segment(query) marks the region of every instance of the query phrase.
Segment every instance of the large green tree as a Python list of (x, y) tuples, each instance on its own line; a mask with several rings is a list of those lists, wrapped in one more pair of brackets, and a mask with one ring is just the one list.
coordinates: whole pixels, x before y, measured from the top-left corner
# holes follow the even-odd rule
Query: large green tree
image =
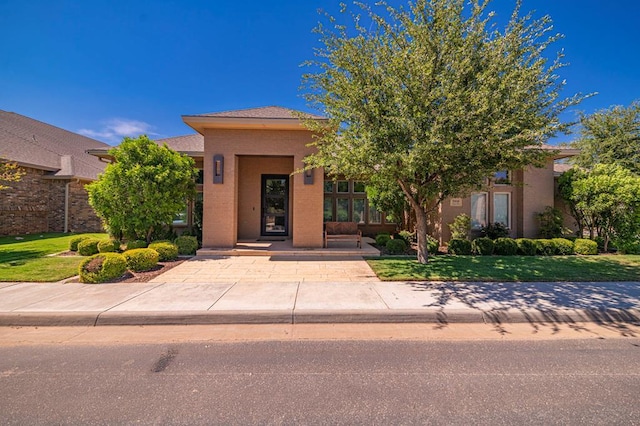
[(598, 111), (590, 115), (582, 114), (580, 118), (581, 129), (579, 138), (570, 145), (581, 150), (580, 154), (572, 159), (576, 164), (584, 168), (590, 169), (597, 164), (618, 164), (640, 175), (640, 101), (636, 101), (627, 107), (617, 106)]
[(427, 217), (446, 197), (461, 195), (479, 187), (496, 170), (513, 169), (541, 162), (544, 154), (539, 147), (547, 138), (567, 127), (557, 118), (564, 109), (580, 101), (579, 95), (562, 100), (559, 93), (565, 84), (556, 74), (562, 65), (560, 53), (551, 61), (544, 54), (547, 47), (559, 37), (551, 33), (551, 23), (548, 17), (536, 20), (529, 15), (521, 17), (518, 3), (506, 27), (500, 31), (492, 25), (493, 15), (487, 8), (490, 1), (444, 0), (416, 0), (403, 9), (377, 2), (378, 12), (360, 3), (363, 14), (351, 14), (353, 21), (347, 25), (340, 24), (335, 17), (328, 17), (328, 26), (320, 24), (317, 30), (324, 46), (316, 50), (316, 60), (308, 62), (313, 70), (305, 76), (306, 98), (329, 117), (329, 126), (307, 124), (319, 134), (315, 142), (318, 151), (308, 159), (308, 164), (325, 168), (329, 174), (367, 180), (370, 185), (380, 185), (385, 191), (391, 183), (403, 194), (415, 213), (418, 242), (418, 262), (427, 263)]
[(125, 138), (119, 146), (108, 151), (114, 159), (96, 181), (88, 185), (89, 201), (111, 234), (150, 241), (153, 232), (171, 224), (175, 215), (184, 210), (188, 199), (192, 198), (195, 193), (195, 180), (197, 173), (193, 159), (169, 149), (166, 145), (160, 146), (144, 135), (135, 139)]

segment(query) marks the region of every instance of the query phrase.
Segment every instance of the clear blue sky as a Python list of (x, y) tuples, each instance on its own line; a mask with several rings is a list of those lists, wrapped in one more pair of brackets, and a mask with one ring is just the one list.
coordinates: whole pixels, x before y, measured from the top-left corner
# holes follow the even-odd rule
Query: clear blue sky
[[(318, 8), (337, 15), (339, 1), (329, 0), (210, 0), (172, 1), (150, 0), (0, 0), (0, 109), (16, 112), (76, 132), (81, 132), (116, 145), (123, 135), (145, 132), (156, 138), (193, 133), (181, 120), (182, 115), (270, 105), (277, 105), (309, 111), (299, 91), (303, 69), (300, 64), (313, 56), (313, 47), (319, 47), (318, 37), (310, 31), (321, 18)], [(640, 97), (640, 0), (524, 0), (523, 10), (537, 10), (536, 15), (550, 14), (557, 31), (565, 34), (565, 38), (551, 47), (555, 51), (564, 48), (569, 66), (559, 74), (567, 80), (566, 96), (579, 92), (600, 92), (597, 96), (583, 102), (577, 109), (589, 113), (615, 104), (627, 105)], [(507, 18), (516, 0), (494, 0), (490, 7), (502, 17)]]

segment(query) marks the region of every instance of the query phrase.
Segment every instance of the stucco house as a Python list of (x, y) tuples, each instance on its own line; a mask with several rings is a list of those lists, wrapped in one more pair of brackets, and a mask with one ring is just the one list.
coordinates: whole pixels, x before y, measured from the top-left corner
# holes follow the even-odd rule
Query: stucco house
[(98, 174), (104, 170), (105, 163), (85, 151), (92, 149), (106, 149), (109, 145), (19, 114), (0, 110), (0, 157), (11, 162), (16, 162), (26, 173), (19, 182), (11, 182), (10, 188), (0, 191), (0, 235), (12, 235), (47, 232), (101, 232), (102, 228), (100, 221), (88, 203), (85, 184), (96, 179)]

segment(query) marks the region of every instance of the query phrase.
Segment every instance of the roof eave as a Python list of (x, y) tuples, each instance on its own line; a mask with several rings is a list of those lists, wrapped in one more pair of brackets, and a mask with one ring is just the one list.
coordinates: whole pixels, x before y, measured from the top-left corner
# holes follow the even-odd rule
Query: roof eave
[[(224, 129), (247, 130), (294, 130), (301, 131), (308, 130), (304, 125), (302, 120), (297, 118), (247, 118), (225, 117), (218, 117), (196, 116), (185, 115), (181, 117), (185, 123), (204, 136), (205, 129)], [(312, 120), (325, 123), (328, 119), (323, 119), (313, 118)]]

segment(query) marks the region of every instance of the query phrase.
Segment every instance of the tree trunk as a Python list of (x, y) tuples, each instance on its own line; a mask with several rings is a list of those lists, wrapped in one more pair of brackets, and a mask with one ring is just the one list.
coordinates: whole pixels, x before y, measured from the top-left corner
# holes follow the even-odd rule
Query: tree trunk
[(424, 264), (428, 264), (428, 254), (427, 231), (427, 215), (425, 211), (421, 208), (414, 208), (415, 213), (416, 217), (416, 224), (417, 246), (418, 249), (417, 254), (417, 259), (419, 263)]

